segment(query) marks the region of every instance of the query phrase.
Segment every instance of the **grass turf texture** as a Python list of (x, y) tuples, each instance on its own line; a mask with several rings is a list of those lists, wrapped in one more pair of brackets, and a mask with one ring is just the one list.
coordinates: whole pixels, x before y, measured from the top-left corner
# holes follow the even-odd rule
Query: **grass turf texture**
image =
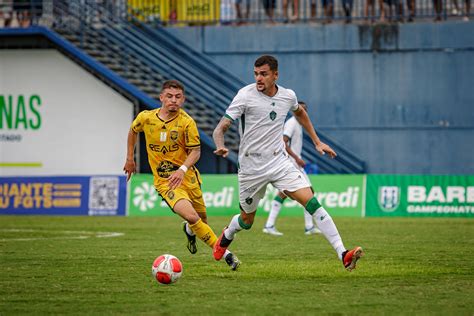
[[(231, 247), (243, 262), (239, 272), (232, 272), (223, 262), (215, 262), (212, 258), (211, 250), (199, 241), (197, 255), (191, 255), (185, 247), (186, 242), (178, 217), (140, 218), (110, 217), (21, 217), (0, 216), (0, 314), (85, 314), (89, 315), (146, 314), (186, 314), (190, 315), (243, 314), (267, 315), (274, 314), (443, 314), (472, 315), (474, 311), (474, 266), (472, 256), (474, 245), (474, 219), (361, 219), (335, 218), (336, 223), (347, 247), (362, 245), (367, 253), (353, 273), (346, 272), (331, 247), (321, 235), (305, 236), (303, 232), (303, 218), (291, 217), (281, 218), (278, 223), (278, 229), (286, 234), (282, 238), (262, 234), (263, 217), (257, 217), (253, 229), (240, 233)], [(156, 256), (169, 252), (181, 260), (184, 266), (183, 276), (175, 285), (160, 285), (151, 277), (151, 265)], [(108, 238), (63, 239), (76, 235), (62, 231), (111, 231), (125, 233), (122, 237)], [(211, 216), (210, 223), (218, 234), (231, 218)], [(45, 240), (15, 241), (11, 239), (41, 237)]]

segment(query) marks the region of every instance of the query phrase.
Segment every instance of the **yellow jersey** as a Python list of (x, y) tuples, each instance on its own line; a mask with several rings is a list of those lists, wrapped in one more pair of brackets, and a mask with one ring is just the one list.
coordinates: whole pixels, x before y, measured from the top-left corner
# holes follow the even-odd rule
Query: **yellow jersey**
[(180, 109), (178, 115), (167, 121), (162, 120), (158, 115), (161, 108), (151, 110), (146, 110), (139, 113), (133, 122), (131, 128), (135, 133), (144, 132), (149, 163), (154, 175), (155, 181), (155, 185), (167, 178), (182, 165), (187, 157), (189, 149), (200, 147), (201, 144), (197, 126), (193, 118), (187, 114), (184, 110)]

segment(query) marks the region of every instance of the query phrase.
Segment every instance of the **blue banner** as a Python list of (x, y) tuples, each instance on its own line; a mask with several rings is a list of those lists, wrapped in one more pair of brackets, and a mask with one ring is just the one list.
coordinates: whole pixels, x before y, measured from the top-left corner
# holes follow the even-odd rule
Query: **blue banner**
[(126, 215), (126, 192), (127, 188), (125, 176), (58, 176), (56, 177), (0, 177), (0, 214), (23, 215)]

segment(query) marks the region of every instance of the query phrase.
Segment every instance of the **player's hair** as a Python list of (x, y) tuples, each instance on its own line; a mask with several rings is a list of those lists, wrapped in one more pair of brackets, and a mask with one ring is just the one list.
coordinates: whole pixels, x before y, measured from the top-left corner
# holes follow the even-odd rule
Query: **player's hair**
[(255, 61), (254, 66), (256, 67), (260, 67), (267, 64), (272, 71), (277, 71), (278, 69), (278, 62), (276, 58), (270, 55), (262, 55)]
[(183, 91), (183, 93), (185, 92), (184, 85), (180, 82), (178, 80), (174, 80), (174, 79), (172, 80), (168, 80), (163, 83), (161, 91), (162, 93), (165, 89), (172, 88), (179, 89)]

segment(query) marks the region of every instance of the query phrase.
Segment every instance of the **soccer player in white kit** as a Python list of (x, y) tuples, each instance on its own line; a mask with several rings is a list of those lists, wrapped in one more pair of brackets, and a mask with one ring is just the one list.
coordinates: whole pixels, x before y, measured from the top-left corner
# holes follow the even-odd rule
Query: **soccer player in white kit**
[[(303, 129), (301, 125), (297, 120), (295, 116), (292, 117), (284, 123), (283, 138), (285, 148), (290, 157), (290, 159), (293, 163), (302, 173), (308, 183), (311, 183), (304, 169), (305, 163), (301, 156), (303, 144)], [(271, 209), (263, 230), (264, 233), (276, 236), (281, 236), (284, 234), (277, 230), (275, 226), (277, 218), (279, 214), (284, 201), (287, 197), (283, 192), (279, 191), (278, 192), (271, 204)], [(304, 209), (305, 233), (306, 235), (319, 234), (322, 232), (315, 227), (313, 218), (309, 212)], [(303, 101), (298, 101), (299, 106), (304, 110), (307, 111), (307, 105)]]
[(356, 247), (349, 251), (345, 248), (338, 231), (331, 217), (314, 196), (311, 186), (302, 174), (290, 160), (283, 141), (283, 126), (288, 112), (292, 110), (294, 115), (309, 134), (318, 152), (323, 155), (327, 153), (333, 158), (337, 155), (331, 147), (320, 141), (306, 112), (299, 107), (295, 93), (291, 90), (277, 85), (278, 73), (278, 61), (273, 56), (265, 55), (258, 58), (254, 64), (254, 75), (256, 83), (248, 85), (239, 91), (226, 111), (225, 115), (214, 130), (213, 137), (216, 147), (215, 154), (226, 157), (229, 151), (225, 146), (224, 134), (235, 120), (240, 119), (240, 131), (241, 139), (239, 149), (239, 163), (238, 170), (240, 213), (232, 218), (229, 224), (223, 231), (214, 246), (213, 253), (215, 259), (220, 260), (236, 234), (243, 229), (248, 230), (253, 224), (258, 204), (265, 194), (266, 186), (270, 183), (276, 188), (301, 204), (315, 219), (317, 226), (335, 250), (344, 267), (350, 271), (354, 269), (359, 258), (363, 255), (362, 247)]

